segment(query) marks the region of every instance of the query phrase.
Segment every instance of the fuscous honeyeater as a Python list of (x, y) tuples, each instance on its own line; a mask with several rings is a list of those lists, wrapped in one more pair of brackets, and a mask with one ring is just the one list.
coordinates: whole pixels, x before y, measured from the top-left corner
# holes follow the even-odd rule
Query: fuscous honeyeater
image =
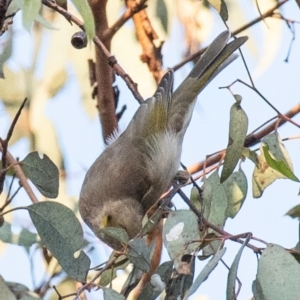
[(142, 230), (142, 219), (146, 212), (159, 198), (165, 192), (169, 189), (179, 167), (183, 138), (190, 121), (197, 96), (212, 79), (239, 55), (232, 53), (246, 41), (247, 37), (236, 38), (232, 42), (227, 43), (231, 35), (229, 31), (223, 31), (212, 43), (198, 61), (187, 77), (172, 94), (173, 78), (173, 71), (168, 71), (162, 79), (154, 95), (142, 103), (125, 131), (113, 142), (108, 146), (92, 165), (87, 173), (80, 193), (79, 208), (82, 218), (98, 237), (113, 248), (120, 249), (120, 244), (109, 237), (104, 237), (98, 234), (99, 230), (105, 227), (119, 227), (125, 229), (130, 239), (134, 237)]

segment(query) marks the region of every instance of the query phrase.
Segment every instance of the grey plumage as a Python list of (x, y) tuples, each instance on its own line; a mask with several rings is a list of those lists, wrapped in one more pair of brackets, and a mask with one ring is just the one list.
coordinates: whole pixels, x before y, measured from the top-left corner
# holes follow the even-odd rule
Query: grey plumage
[[(168, 71), (161, 81), (154, 96), (142, 103), (124, 133), (115, 141), (107, 147), (87, 172), (81, 191), (79, 203), (79, 209), (83, 219), (96, 235), (99, 230), (105, 226), (120, 227), (126, 230), (131, 239), (141, 230), (142, 218), (146, 212), (170, 186), (172, 180), (175, 176), (179, 167), (182, 143), (185, 132), (189, 124), (197, 96), (210, 81), (222, 70), (237, 57), (233, 52), (245, 42), (247, 38), (238, 38), (227, 44), (230, 37), (230, 31), (225, 31), (217, 37), (187, 77), (172, 95), (173, 77), (173, 71)], [(115, 249), (118, 245), (108, 238), (103, 240)]]

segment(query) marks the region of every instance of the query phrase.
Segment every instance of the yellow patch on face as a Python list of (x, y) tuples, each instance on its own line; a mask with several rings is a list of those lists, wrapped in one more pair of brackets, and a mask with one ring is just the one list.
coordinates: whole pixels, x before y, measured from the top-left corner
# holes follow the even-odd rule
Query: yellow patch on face
[(113, 227), (112, 224), (112, 216), (110, 215), (106, 215), (103, 219), (103, 224), (102, 224), (104, 228), (109, 227)]

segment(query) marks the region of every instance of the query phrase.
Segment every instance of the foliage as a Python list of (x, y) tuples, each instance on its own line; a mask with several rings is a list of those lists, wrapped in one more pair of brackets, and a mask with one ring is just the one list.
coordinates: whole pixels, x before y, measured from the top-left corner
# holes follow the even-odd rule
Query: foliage
[[(125, 229), (109, 227), (100, 230), (99, 235), (109, 236), (119, 243), (122, 251), (112, 253), (108, 261), (95, 269), (90, 269), (92, 256), (96, 253), (93, 243), (83, 236), (82, 225), (77, 217), (77, 206), (67, 196), (63, 202), (64, 172), (64, 163), (68, 158), (62, 159), (62, 151), (54, 146), (54, 160), (50, 159), (52, 151), (47, 154), (38, 154), (53, 146), (45, 140), (57, 141), (54, 127), (43, 113), (48, 99), (57, 96), (67, 84), (67, 65), (61, 66), (58, 58), (58, 67), (42, 80), (35, 77), (37, 58), (29, 69), (16, 72), (9, 69), (7, 62), (12, 53), (12, 41), (19, 37), (9, 29), (14, 19), (21, 13), (24, 28), (42, 38), (45, 27), (52, 30), (54, 36), (57, 30), (56, 16), (62, 15), (72, 24), (84, 30), (90, 43), (83, 54), (65, 54), (64, 59), (70, 58), (78, 75), (81, 93), (86, 111), (90, 112), (91, 95), (96, 96), (98, 108), (103, 107), (102, 81), (114, 77), (102, 73), (98, 76), (95, 68), (102, 70), (101, 66), (109, 64), (117, 74), (121, 76), (136, 99), (142, 98), (134, 82), (109, 52), (115, 34), (129, 18), (133, 17), (138, 42), (135, 38), (131, 40), (142, 47), (142, 60), (147, 63), (156, 81), (163, 74), (161, 48), (153, 28), (158, 28), (159, 34), (165, 38), (170, 34), (171, 23), (173, 18), (172, 1), (156, 0), (145, 10), (145, 0), (131, 8), (126, 0), (126, 12), (110, 27), (97, 14), (97, 8), (85, 0), (72, 1), (77, 13), (66, 1), (12, 0), (0, 13), (1, 32), (7, 34), (0, 62), (1, 89), (0, 96), (14, 118), (5, 138), (0, 138), (1, 163), (0, 184), (2, 196), (7, 191), (7, 196), (0, 208), (0, 240), (6, 244), (13, 244), (23, 248), (32, 256), (32, 248), (41, 256), (48, 274), (32, 291), (19, 283), (6, 281), (0, 275), (0, 295), (6, 299), (47, 299), (47, 292), (53, 291), (52, 285), (57, 285), (55, 297), (61, 299), (69, 293), (73, 297), (92, 289), (102, 289), (104, 299), (125, 299), (144, 278), (145, 273), (153, 272), (136, 298), (149, 300), (155, 299), (164, 293), (170, 298), (187, 299), (201, 289), (202, 283), (207, 280), (218, 264), (225, 264), (225, 243), (241, 244), (228, 270), (226, 299), (237, 299), (240, 283), (238, 272), (245, 248), (251, 249), (258, 258), (257, 273), (252, 285), (253, 299), (298, 299), (300, 295), (299, 285), (300, 271), (300, 241), (295, 241), (296, 248), (290, 249), (254, 238), (251, 233), (231, 234), (225, 231), (225, 224), (238, 216), (247, 198), (260, 198), (267, 188), (278, 179), (290, 180), (297, 184), (299, 180), (293, 169), (292, 159), (279, 134), (278, 127), (288, 121), (299, 127), (297, 123), (289, 120), (296, 114), (288, 116), (282, 114), (252, 85), (244, 84), (258, 94), (277, 114), (277, 120), (269, 125), (247, 134), (248, 125), (255, 116), (248, 115), (241, 96), (233, 93), (234, 101), (229, 111), (228, 142), (226, 150), (217, 152), (206, 159), (201, 168), (192, 173), (204, 171), (202, 187), (192, 180), (193, 187), (190, 200), (182, 191), (178, 191), (189, 208), (174, 210), (171, 204), (172, 192), (160, 200), (152, 214), (145, 215), (140, 235), (130, 240)], [(178, 6), (178, 17), (186, 30), (187, 57), (196, 44), (198, 49), (203, 40), (198, 33), (206, 30), (195, 18), (191, 25), (186, 18), (196, 13), (210, 14), (212, 8), (217, 11), (223, 22), (230, 22), (232, 6), (223, 0), (209, 0), (203, 4), (180, 0)], [(156, 242), (147, 243), (145, 237), (161, 224), (164, 218), (162, 239), (170, 260), (160, 264), (156, 270), (152, 270), (152, 262), (155, 256)], [(126, 107), (117, 112), (118, 94), (111, 81), (107, 89), (113, 109), (113, 114), (100, 112), (102, 127), (108, 128), (122, 117)], [(24, 137), (28, 138), (34, 151), (21, 160), (15, 158), (10, 154), (8, 146)], [(23, 226), (19, 233), (13, 229), (15, 220), (7, 221), (10, 213), (17, 210), (28, 210), (32, 227)], [(15, 205), (16, 194), (23, 188), (33, 203), (27, 206)], [(93, 48), (92, 41), (96, 43), (97, 53), (88, 70), (81, 67), (83, 60), (87, 60), (89, 51)], [(143, 25), (147, 23), (148, 43), (142, 41), (137, 16), (143, 16)], [(274, 10), (285, 3), (273, 2), (274, 7), (263, 15), (258, 7), (260, 21), (275, 15)], [(125, 274), (126, 280), (120, 293), (112, 284)], [(300, 218), (300, 209), (298, 204), (286, 213), (293, 218)], [(65, 292), (59, 285), (69, 279), (73, 285), (71, 291)], [(242, 169), (245, 161), (253, 166), (251, 175)], [(198, 262), (208, 260), (198, 274), (195, 267)], [(19, 80), (23, 82), (14, 90), (8, 85)], [(21, 104), (25, 96), (30, 98), (30, 105)], [(66, 39), (71, 39), (71, 33), (63, 28)], [(88, 76), (94, 89), (85, 86)], [(19, 181), (19, 188), (12, 192), (17, 177)], [(279, 15), (290, 26), (295, 23)], [(103, 129), (103, 137), (106, 142), (108, 134)], [(34, 122), (30, 125), (29, 116), (34, 116)], [(188, 57), (187, 62), (195, 59), (196, 55)], [(234, 83), (226, 87), (231, 92)], [(248, 179), (252, 176), (252, 191)], [(75, 282), (81, 283), (79, 289), (75, 287)], [(255, 246), (258, 241), (262, 243), (263, 247)], [(122, 45), (122, 52), (126, 52), (126, 45)], [(4, 190), (4, 183), (10, 186)], [(153, 70), (153, 60), (157, 63)], [(44, 65), (52, 64), (45, 60)], [(113, 122), (107, 121), (107, 115)], [(81, 19), (75, 17), (76, 12)], [(246, 27), (252, 26), (251, 21)], [(126, 31), (120, 32), (126, 36)], [(259, 144), (259, 149), (253, 148)]]

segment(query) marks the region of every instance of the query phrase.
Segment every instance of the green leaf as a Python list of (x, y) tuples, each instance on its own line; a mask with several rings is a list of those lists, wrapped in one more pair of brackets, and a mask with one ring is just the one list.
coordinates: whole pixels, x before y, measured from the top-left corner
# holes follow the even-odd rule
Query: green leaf
[(299, 180), (294, 174), (284, 161), (277, 161), (277, 160), (272, 158), (269, 152), (269, 147), (267, 146), (263, 146), (263, 152), (267, 162), (270, 167), (279, 172), (283, 175), (290, 179), (294, 181), (299, 182)]
[(23, 25), (28, 31), (31, 27), (33, 22), (38, 14), (41, 7), (41, 1), (39, 0), (15, 0), (17, 4), (22, 11), (23, 23)]
[(197, 277), (192, 285), (185, 295), (184, 300), (188, 299), (193, 293), (195, 293), (202, 283), (207, 279), (210, 274), (215, 268), (225, 253), (226, 249), (227, 248), (222, 248), (224, 249), (219, 250), (205, 266)]
[(6, 12), (5, 17), (7, 17), (15, 15), (20, 9), (18, 3), (17, 5), (17, 1), (13, 0), (15, 1), (12, 1), (10, 2)]
[(242, 100), (242, 96), (238, 94), (235, 94), (233, 95), (235, 99), (237, 102), (241, 102)]
[(238, 267), (242, 253), (245, 247), (249, 241), (250, 237), (249, 237), (245, 239), (245, 240), (237, 254), (231, 266), (228, 274), (227, 287), (227, 293), (226, 291), (227, 296), (226, 300), (236, 300), (235, 287), (237, 276)]
[(248, 118), (246, 114), (242, 108), (239, 101), (232, 105), (230, 112), (229, 135), (229, 140), (224, 161), (224, 163), (221, 175), (221, 183), (225, 181), (233, 172), (238, 162), (242, 155), (243, 148), (247, 132), (248, 126)]
[[(124, 255), (120, 255), (116, 260), (113, 266), (113, 268), (110, 268), (104, 271), (101, 276), (100, 279), (99, 285), (102, 286), (106, 286), (110, 283), (117, 277), (117, 270), (123, 270), (128, 266), (129, 262), (128, 258)], [(111, 260), (115, 258), (115, 256), (116, 252), (114, 250), (111, 254), (109, 259), (107, 263), (108, 265), (111, 261)]]
[[(16, 296), (18, 300), (43, 300), (37, 294), (29, 290), (25, 285), (14, 282), (6, 282), (7, 285), (11, 292)], [(2, 297), (2, 294), (1, 295)]]
[(208, 1), (217, 11), (220, 15), (224, 22), (226, 22), (228, 19), (228, 12), (226, 4), (224, 0), (208, 0)]
[(14, 295), (10, 290), (7, 285), (2, 276), (0, 276), (0, 294), (2, 299), (9, 300), (17, 300), (17, 299)]
[(153, 300), (157, 298), (168, 283), (172, 273), (173, 266), (173, 262), (172, 261), (169, 261), (162, 263), (151, 277), (151, 281), (147, 283), (145, 287), (143, 288), (141, 293), (138, 297), (137, 300), (142, 300), (146, 299), (149, 300)]
[(164, 211), (164, 210), (163, 206), (159, 206), (159, 207), (149, 219), (146, 213), (145, 217), (143, 218), (142, 225), (143, 223), (142, 236), (143, 236), (149, 233), (157, 224), (162, 219), (162, 215)]
[(200, 196), (198, 188), (194, 186), (195, 187), (192, 187), (190, 196), (190, 200), (194, 205), (197, 209), (199, 212), (201, 209), (201, 196)]
[(32, 152), (27, 155), (20, 163), (21, 166), (25, 174), (45, 197), (51, 198), (55, 198), (58, 196), (59, 182), (59, 173), (57, 168), (47, 155), (40, 156), (37, 152)]
[[(83, 231), (81, 225), (71, 209), (59, 203), (55, 202), (46, 201), (42, 202), (36, 203), (27, 207), (32, 221), (36, 228), (41, 239), (52, 254), (58, 261), (67, 274), (75, 280), (81, 282), (85, 281), (88, 270), (90, 266), (90, 260), (84, 252), (79, 250), (84, 246)], [(75, 255), (76, 251), (80, 251), (79, 256)]]
[(300, 205), (296, 205), (296, 206), (289, 210), (285, 215), (287, 215), (293, 218), (300, 218)]
[(129, 249), (128, 253), (128, 257), (131, 263), (139, 269), (147, 273), (150, 269), (150, 258), (151, 250), (149, 246), (147, 246), (145, 240), (142, 238), (136, 238), (134, 239), (129, 241), (128, 245)]
[(39, 14), (35, 17), (35, 21), (39, 22), (41, 24), (46, 28), (50, 30), (58, 30), (58, 28), (54, 27), (51, 23), (46, 20)]
[(84, 24), (85, 31), (89, 40), (91, 40), (94, 38), (95, 34), (95, 29), (94, 18), (90, 7), (87, 1), (85, 0), (72, 0), (73, 3), (77, 9), (80, 15), (82, 16)]
[(166, 5), (164, 0), (157, 0), (156, 5), (156, 15), (160, 21), (165, 32), (167, 33), (168, 31), (168, 13)]
[[(13, 167), (11, 167), (13, 166), (9, 167), (6, 173), (6, 175), (12, 176), (15, 175), (15, 172)], [(0, 169), (2, 169), (2, 163), (0, 160)]]
[(183, 271), (182, 268), (183, 264), (181, 258), (186, 254), (190, 254), (194, 252), (198, 247), (200, 243), (196, 242), (189, 244), (187, 242), (200, 240), (200, 235), (198, 225), (198, 220), (196, 215), (192, 211), (188, 210), (178, 210), (170, 212), (163, 228), (163, 238), (164, 244), (168, 252), (171, 259), (174, 260), (174, 265), (179, 274)]
[[(206, 218), (213, 224), (223, 229), (226, 220), (226, 216), (227, 202), (227, 197), (226, 192), (224, 186), (220, 182), (220, 178), (218, 174), (217, 170), (209, 176), (204, 183), (203, 188), (205, 192), (207, 183), (211, 188), (210, 199), (204, 198), (204, 207), (208, 207), (206, 202), (210, 201), (209, 213)], [(213, 255), (218, 249), (221, 242), (218, 240), (212, 242), (202, 250), (202, 256), (208, 256)], [(206, 233), (210, 233), (214, 232), (211, 228)], [(203, 196), (204, 197), (204, 193)]]
[(0, 240), (1, 240), (6, 243), (15, 244), (20, 246), (29, 247), (35, 243), (37, 242), (37, 234), (33, 233), (28, 230), (24, 228), (23, 228), (19, 234), (13, 234), (11, 230), (11, 224), (6, 222), (5, 221), (2, 227), (0, 227)]
[(183, 298), (186, 293), (190, 288), (192, 286), (193, 282), (195, 267), (195, 256), (192, 255), (188, 255), (188, 259), (186, 263), (190, 272), (186, 274), (180, 274), (176, 271), (178, 270), (173, 270), (172, 275), (167, 285), (166, 291), (166, 295), (165, 299), (183, 299)]
[(114, 290), (109, 288), (103, 288), (103, 290), (104, 300), (126, 300), (126, 298), (122, 295), (118, 293)]
[(276, 160), (285, 162), (286, 166), (288, 166), (291, 171), (293, 171), (292, 163), (288, 153), (280, 137), (277, 133), (272, 133), (265, 137), (262, 142), (260, 149), (261, 154), (258, 156), (259, 164), (255, 167), (252, 178), (253, 193), (253, 197), (258, 198), (262, 196), (264, 190), (270, 185), (277, 179), (284, 178), (286, 179), (287, 177), (281, 173), (269, 166), (266, 160), (263, 147), (268, 146), (269, 154)]
[(228, 200), (226, 211), (225, 213), (226, 217), (234, 218), (241, 208), (243, 204), (247, 194), (248, 185), (247, 182), (247, 178), (242, 170), (241, 169), (237, 172), (235, 172), (222, 184), (225, 190), (225, 192), (227, 196), (227, 202)]
[[(12, 53), (12, 40), (13, 36), (11, 32), (7, 33), (6, 32), (6, 37), (7, 37), (5, 41), (3, 41), (1, 46), (2, 50), (0, 52), (0, 78), (3, 78), (4, 80), (4, 74), (3, 67), (5, 63), (10, 57)], [(1, 161), (1, 165), (2, 167), (2, 163)]]
[(272, 244), (269, 244), (262, 254), (258, 264), (258, 270), (255, 282), (253, 284), (253, 294), (255, 299), (273, 300), (292, 299), (300, 299), (300, 266), (293, 256), (280, 246)]
[(258, 156), (255, 151), (250, 150), (249, 148), (243, 147), (242, 151), (242, 155), (250, 159), (255, 165), (259, 167), (259, 163)]
[(144, 273), (139, 269), (133, 265), (132, 271), (131, 271), (127, 277), (125, 282), (122, 288), (122, 292), (123, 290), (125, 295), (127, 291), (130, 291), (137, 285)]
[(117, 227), (106, 227), (101, 229), (97, 232), (97, 236), (99, 236), (101, 240), (108, 244), (108, 245), (114, 249), (120, 250), (120, 249), (124, 247), (124, 245), (127, 245), (129, 241), (129, 237), (125, 229)]
[(210, 211), (211, 205), (212, 200), (213, 188), (211, 181), (211, 179), (209, 180), (206, 178), (204, 178), (204, 183), (202, 187), (203, 192), (202, 195), (203, 199), (203, 203), (204, 209), (203, 208), (205, 218), (208, 219)]

